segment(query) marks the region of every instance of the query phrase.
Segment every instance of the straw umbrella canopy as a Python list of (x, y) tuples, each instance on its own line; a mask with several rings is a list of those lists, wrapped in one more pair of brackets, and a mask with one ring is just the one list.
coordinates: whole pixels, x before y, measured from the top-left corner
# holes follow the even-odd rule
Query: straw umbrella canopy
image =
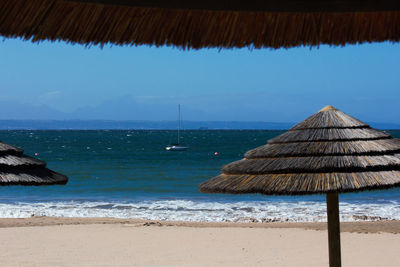
[(259, 193), (269, 195), (284, 195), (327, 194), (327, 202), (330, 266), (340, 266), (340, 241), (338, 193), (377, 189), (384, 189), (400, 185), (400, 140), (392, 138), (390, 134), (370, 128), (368, 125), (346, 114), (331, 106), (327, 106), (315, 114), (296, 125), (283, 134), (268, 141), (266, 145), (248, 151), (243, 159), (223, 166), (221, 174), (199, 185), (200, 192), (217, 193)]
[(40, 160), (24, 155), (22, 149), (5, 143), (0, 142), (0, 186), (15, 185), (43, 185), (66, 184), (69, 179), (63, 175), (46, 168), (46, 163)]
[(114, 44), (119, 45), (141, 45), (145, 44), (158, 46), (169, 45), (187, 49), (194, 49), (214, 47), (221, 48), (247, 47), (254, 48), (286, 48), (300, 46), (317, 46), (324, 44), (338, 46), (367, 42), (400, 41), (400, 1), (386, 0), (345, 0), (304, 0), (300, 1), (288, 0), (249, 0), (245, 1), (205, 0), (201, 1), (169, 0), (0, 0), (0, 35), (9, 38), (19, 37), (25, 40), (40, 41), (45, 40), (94, 45)]

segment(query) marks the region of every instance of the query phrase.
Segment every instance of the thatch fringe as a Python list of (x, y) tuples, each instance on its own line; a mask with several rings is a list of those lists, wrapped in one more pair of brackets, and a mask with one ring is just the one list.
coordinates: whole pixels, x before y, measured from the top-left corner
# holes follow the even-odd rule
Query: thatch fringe
[(5, 156), (0, 156), (0, 164), (3, 168), (4, 170), (4, 166), (10, 166), (17, 167), (15, 166), (22, 167), (27, 167), (36, 166), (45, 167), (46, 163), (44, 162), (30, 157), (24, 156), (7, 155)]
[(63, 175), (50, 170), (46, 168), (34, 168), (36, 169), (31, 169), (23, 171), (22, 170), (6, 171), (0, 171), (0, 186), (19, 185), (46, 185), (63, 184), (67, 184), (68, 178)]
[(375, 172), (336, 173), (305, 173), (283, 174), (249, 175), (231, 175), (221, 174), (199, 185), (199, 191), (206, 193), (231, 193), (235, 194), (256, 193), (271, 195), (296, 195), (313, 194), (333, 192), (343, 193), (356, 191), (388, 188), (400, 185), (400, 171), (379, 171)]
[(277, 143), (303, 142), (318, 141), (348, 141), (371, 140), (376, 140), (381, 139), (390, 138), (390, 134), (370, 128), (324, 128), (320, 129), (290, 130), (279, 136), (269, 140), (268, 143), (272, 144)]
[(339, 46), (368, 42), (400, 41), (400, 11), (366, 12), (288, 12), (223, 11), (207, 10), (194, 10), (117, 6), (69, 1), (43, 0), (1, 0), (0, 5), (0, 35), (7, 37), (19, 37), (25, 40), (42, 41), (42, 40), (63, 41), (87, 45), (102, 45), (106, 44), (125, 45), (140, 45), (144, 44), (157, 46), (170, 45), (186, 49), (191, 48), (195, 49), (212, 47), (225, 48), (243, 47), (258, 48), (268, 47), (273, 48), (304, 46), (317, 46), (324, 44)]
[(329, 155), (333, 156), (344, 155), (379, 155), (400, 153), (400, 140), (392, 138), (390, 139), (367, 140), (359, 141), (331, 141), (315, 142), (283, 143), (267, 144), (251, 150), (245, 153), (245, 158), (249, 159), (256, 158), (276, 157), (311, 156), (324, 156)]
[(9, 154), (18, 155), (22, 155), (24, 151), (21, 149), (17, 147), (1, 142), (0, 143), (0, 154)]
[(400, 157), (399, 153), (394, 155), (370, 156), (335, 156), (303, 157), (264, 158), (256, 159), (245, 159), (233, 162), (222, 167), (222, 172), (226, 174), (257, 174), (280, 173), (299, 173), (352, 172), (379, 170), (400, 170)]
[(248, 0), (249, 1), (235, 0), (226, 1), (216, 0), (190, 1), (184, 0), (165, 1), (154, 0), (59, 0), (62, 1), (95, 3), (99, 3), (107, 5), (119, 5), (129, 7), (139, 7), (173, 9), (195, 10), (236, 11), (292, 12), (304, 12), (308, 13), (323, 12), (366, 12), (387, 11), (400, 10), (400, 5), (397, 1), (383, 0), (379, 1), (341, 0), (304, 0), (300, 1), (286, 0), (272, 0), (268, 1)]

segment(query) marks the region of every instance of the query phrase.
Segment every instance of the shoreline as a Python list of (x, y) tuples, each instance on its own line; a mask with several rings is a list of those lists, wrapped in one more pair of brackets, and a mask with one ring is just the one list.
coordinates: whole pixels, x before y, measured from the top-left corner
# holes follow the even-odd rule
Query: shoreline
[[(327, 222), (267, 222), (263, 223), (257, 222), (251, 222), (247, 223), (239, 222), (201, 222), (179, 221), (166, 221), (154, 220), (132, 219), (105, 218), (58, 217), (34, 216), (29, 218), (0, 218), (0, 228), (27, 227), (59, 226), (62, 225), (97, 225), (101, 224), (114, 225), (126, 225), (138, 227), (179, 227), (202, 228), (274, 228), (299, 229), (323, 231), (327, 229)], [(379, 221), (367, 221), (345, 222), (341, 222), (341, 232), (358, 233), (383, 233), (400, 234), (400, 220), (381, 220)]]

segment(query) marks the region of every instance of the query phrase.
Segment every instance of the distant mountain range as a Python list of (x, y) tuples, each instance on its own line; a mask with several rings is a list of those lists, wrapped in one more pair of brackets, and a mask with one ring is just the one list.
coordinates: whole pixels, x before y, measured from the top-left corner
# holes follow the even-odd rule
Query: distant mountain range
[[(106, 101), (96, 106), (90, 106), (84, 107), (68, 112), (61, 111), (55, 108), (44, 105), (35, 106), (31, 104), (0, 100), (0, 130), (15, 129), (25, 129), (40, 130), (51, 129), (62, 130), (66, 129), (81, 130), (112, 129), (155, 129), (159, 130), (164, 129), (169, 129), (173, 130), (177, 128), (177, 122), (171, 119), (176, 118), (177, 106), (172, 103), (140, 103), (131, 97), (127, 96)], [(259, 130), (285, 130), (290, 128), (296, 123), (284, 122), (265, 122), (263, 119), (278, 117), (284, 120), (291, 120), (292, 116), (289, 119), (282, 114), (278, 114), (271, 115), (271, 112), (261, 109), (247, 110), (247, 114), (253, 114), (251, 117), (253, 121), (246, 121), (247, 115), (243, 115), (235, 110), (227, 110), (219, 112), (195, 109), (189, 106), (184, 106), (183, 119), (183, 129), (206, 130), (204, 129), (248, 130), (252, 129)], [(375, 128), (382, 129), (400, 129), (400, 124), (390, 123), (377, 123), (371, 122), (370, 125)], [(307, 115), (306, 113), (304, 117), (298, 116), (293, 117), (294, 121), (304, 119)]]
[[(127, 130), (131, 129), (142, 130), (175, 130), (177, 127), (177, 121), (127, 121), (105, 120), (0, 120), (0, 130)], [(197, 130), (274, 130), (286, 130), (292, 127), (296, 123), (259, 122), (229, 121), (183, 121), (182, 125), (184, 129)], [(400, 124), (382, 123), (372, 123), (370, 125), (375, 128), (389, 130), (394, 129), (400, 129)]]
[[(18, 120), (27, 121), (31, 120), (38, 121), (46, 120), (57, 121), (64, 121), (62, 120), (75, 121), (79, 120), (108, 121), (117, 120), (126, 121), (130, 120), (135, 121), (143, 120), (154, 121), (160, 121), (169, 120), (177, 117), (177, 105), (173, 104), (144, 104), (136, 102), (131, 97), (125, 97), (106, 101), (96, 106), (88, 106), (79, 108), (69, 112), (62, 111), (46, 105), (40, 105), (36, 106), (28, 103), (21, 103), (10, 101), (0, 101), (0, 120)], [(184, 118), (192, 118), (197, 116), (213, 116), (202, 111), (184, 107)]]

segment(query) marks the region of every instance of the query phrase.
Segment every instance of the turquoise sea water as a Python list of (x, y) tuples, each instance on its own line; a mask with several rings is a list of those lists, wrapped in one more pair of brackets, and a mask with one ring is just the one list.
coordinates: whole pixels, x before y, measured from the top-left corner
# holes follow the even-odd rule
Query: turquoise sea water
[[(243, 154), (248, 150), (264, 144), (271, 138), (283, 133), (283, 131), (184, 131), (182, 141), (191, 148), (184, 152), (173, 152), (165, 151), (165, 146), (176, 140), (176, 131), (0, 131), (0, 140), (23, 148), (26, 154), (46, 161), (49, 168), (69, 176), (70, 180), (66, 186), (50, 186), (28, 187), (18, 186), (0, 187), (0, 217), (27, 217), (33, 215), (97, 217), (112, 217), (204, 221), (246, 221), (250, 220), (263, 221), (274, 219), (296, 221), (325, 221), (325, 197), (320, 195), (295, 197), (284, 196), (210, 194), (200, 193), (197, 188), (198, 184), (218, 174), (221, 166), (232, 161), (243, 158)], [(342, 220), (377, 219), (381, 218), (400, 219), (400, 189), (383, 190), (340, 195)], [(400, 137), (400, 131), (391, 131), (393, 137)]]

